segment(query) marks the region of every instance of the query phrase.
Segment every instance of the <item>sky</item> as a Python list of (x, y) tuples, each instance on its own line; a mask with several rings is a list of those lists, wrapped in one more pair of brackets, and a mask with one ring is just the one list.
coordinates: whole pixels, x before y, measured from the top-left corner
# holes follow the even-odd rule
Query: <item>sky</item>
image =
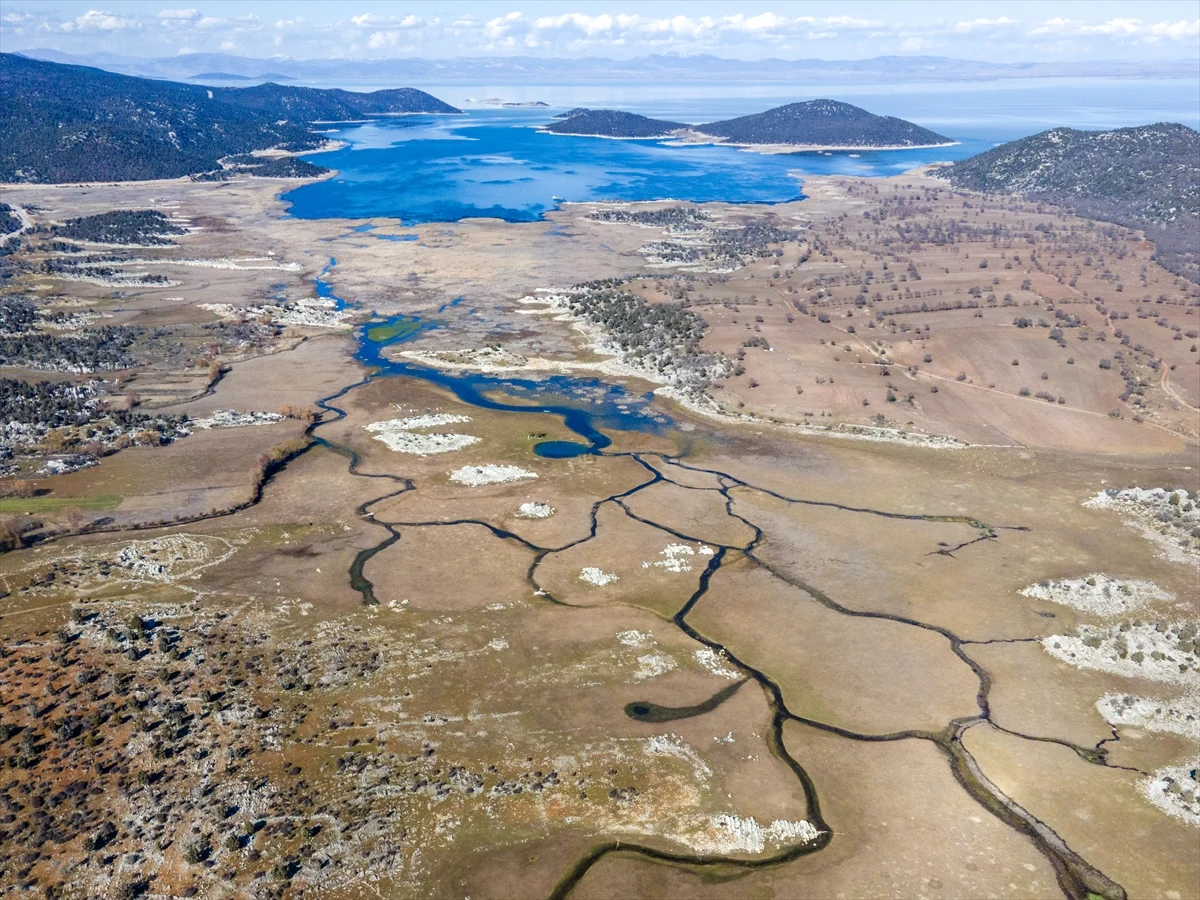
[(421, 3), (348, 0), (167, 0), (5, 0), (0, 8), (0, 50), (48, 48), (81, 55), (102, 52), (144, 57), (216, 51), (251, 57), (350, 58), (493, 56), (599, 56), (620, 59), (655, 53), (711, 54), (737, 59), (780, 58), (858, 59), (889, 55), (931, 55), (1002, 62), (1195, 59), (1200, 56), (1200, 5), (1194, 0), (949, 0), (841, 0), (837, 2), (758, 2), (754, 0), (693, 0), (689, 2), (602, 0), (441, 0)]

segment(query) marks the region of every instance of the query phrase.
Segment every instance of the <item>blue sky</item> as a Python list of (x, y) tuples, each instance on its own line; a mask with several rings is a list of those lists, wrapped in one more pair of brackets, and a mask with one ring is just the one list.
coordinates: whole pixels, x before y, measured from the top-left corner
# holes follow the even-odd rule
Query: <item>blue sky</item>
[(0, 16), (0, 49), (52, 48), (72, 53), (110, 52), (130, 56), (165, 56), (204, 51), (263, 57), (431, 57), (512, 55), (629, 57), (651, 53), (705, 53), (748, 59), (767, 57), (849, 59), (886, 55), (934, 55), (1001, 61), (1183, 59), (1200, 57), (1200, 6), (1193, 0), (1140, 0), (1136, 3), (1105, 0), (966, 0), (934, 2), (862, 0), (858, 2), (756, 2), (752, 0), (696, 0), (689, 2), (601, 0), (436, 2), (221, 0), (139, 0), (5, 0)]

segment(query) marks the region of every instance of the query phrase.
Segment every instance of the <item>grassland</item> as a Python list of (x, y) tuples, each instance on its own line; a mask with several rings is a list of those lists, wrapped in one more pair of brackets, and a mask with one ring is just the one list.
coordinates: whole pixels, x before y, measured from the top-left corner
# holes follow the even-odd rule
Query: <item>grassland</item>
[(83, 497), (59, 496), (47, 496), (24, 498), (14, 497), (0, 498), (0, 513), (11, 514), (25, 514), (45, 512), (55, 512), (70, 508), (76, 508), (87, 511), (105, 511), (117, 508), (122, 502), (123, 497), (112, 495)]

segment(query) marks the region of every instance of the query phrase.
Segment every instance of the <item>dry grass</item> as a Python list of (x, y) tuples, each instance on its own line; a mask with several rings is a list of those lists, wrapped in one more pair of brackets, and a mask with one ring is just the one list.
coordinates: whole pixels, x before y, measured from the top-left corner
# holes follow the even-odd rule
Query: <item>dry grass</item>
[[(221, 519), (123, 536), (85, 534), (0, 556), (0, 704), (19, 731), (0, 744), (9, 775), (3, 889), (71, 883), (98, 897), (145, 878), (154, 893), (348, 896), (367, 879), (383, 896), (543, 896), (577, 857), (601, 839), (705, 853), (729, 838), (715, 822), (797, 822), (811, 816), (800, 782), (767, 743), (774, 711), (754, 682), (706, 714), (659, 724), (630, 718), (627, 703), (693, 707), (745, 674), (670, 621), (700, 586), (708, 546), (755, 544), (756, 559), (860, 616), (837, 612), (731, 549), (687, 621), (778, 685), (791, 712), (865, 734), (944, 729), (953, 718), (978, 714), (979, 681), (937, 628), (954, 634), (988, 675), (993, 720), (1011, 730), (1091, 747), (1114, 734), (1095, 707), (1109, 693), (1158, 697), (1145, 683), (1059, 664), (1037, 642), (1093, 622), (1087, 611), (1020, 594), (1025, 585), (1101, 572), (1152, 581), (1185, 604), (1194, 601), (1194, 570), (1162, 558), (1112, 512), (1081, 505), (1105, 486), (1197, 486), (1191, 450), (1197, 395), (1191, 339), (1196, 295), (1154, 266), (1141, 240), (1013, 202), (964, 198), (911, 174), (890, 180), (807, 179), (803, 203), (711, 208), (728, 219), (805, 217), (805, 241), (724, 277), (642, 278), (647, 230), (596, 223), (577, 205), (527, 225), (477, 221), (421, 229), (421, 242), (385, 243), (353, 234), (347, 222), (285, 219), (271, 184), (19, 188), (53, 217), (162, 203), (204, 224), (185, 247), (188, 258), (219, 258), (245, 247), (302, 265), (299, 272), (160, 267), (181, 285), (113, 299), (99, 287), (31, 279), (34, 295), (122, 313), (105, 322), (179, 329), (198, 350), (187, 368), (156, 357), (125, 386), (146, 406), (202, 417), (220, 409), (282, 413), (276, 425), (200, 433), (169, 446), (122, 450), (91, 469), (40, 481), (52, 500), (87, 524), (91, 504), (125, 527), (254, 504)], [(573, 437), (555, 417), (468, 409), (444, 392), (409, 379), (376, 379), (339, 399), (347, 417), (316, 422), (316, 401), (362, 378), (349, 338), (296, 329), (254, 349), (206, 340), (204, 303), (261, 304), (270, 294), (308, 295), (327, 248), (338, 255), (334, 289), (384, 313), (428, 313), (457, 295), (472, 298), (420, 343), (434, 351), (500, 344), (529, 358), (586, 359), (577, 333), (545, 316), (514, 317), (503, 305), (537, 288), (620, 274), (653, 303), (682, 296), (711, 324), (705, 342), (743, 362), (718, 399), (758, 420), (732, 427), (682, 411), (660, 436), (616, 431), (611, 452), (685, 453), (682, 465), (646, 456), (671, 481), (638, 490), (653, 474), (627, 455), (537, 459), (535, 442)], [(1038, 896), (1056, 892), (1052, 870), (1029, 842), (968, 797), (927, 739), (862, 743), (789, 721), (783, 741), (814, 782), (835, 840), (819, 854), (722, 882), (621, 854), (604, 860), (578, 885), (578, 895)], [(1146, 801), (1136, 776), (1084, 762), (1068, 748), (995, 735), (985, 723), (968, 732), (983, 771), (1136, 896), (1198, 893), (1188, 831)], [(362, 427), (398, 414), (468, 414), (479, 445), (434, 459), (390, 453)], [(871, 424), (885, 424), (1002, 446), (940, 454), (909, 447), (807, 438), (768, 421)], [(1145, 771), (1180, 764), (1190, 750), (1179, 736), (1118, 725), (1109, 758)], [(450, 470), (490, 463), (537, 471), (538, 479), (468, 488), (449, 483)], [(390, 522), (401, 537), (365, 566), (382, 605), (364, 609), (346, 574), (356, 555), (386, 539)], [(932, 228), (954, 220), (961, 242), (893, 242), (894, 224)], [(1122, 399), (1117, 329), (1130, 336), (1124, 363), (1144, 392)], [(308, 445), (307, 428), (360, 457), (356, 477), (342, 454)], [(961, 300), (965, 307), (903, 313), (901, 304)], [(197, 569), (185, 540), (222, 550)], [(578, 577), (591, 567), (619, 577), (600, 588)], [(1154, 598), (1144, 614), (1177, 618), (1169, 600)], [(1056, 312), (1082, 321), (1050, 341)], [(485, 525), (553, 550), (530, 572), (537, 551)], [(92, 850), (106, 821), (116, 828), (105, 855)], [(544, 520), (519, 515), (533, 501), (555, 508)], [(867, 268), (874, 272), (864, 306), (856, 301)], [(629, 491), (624, 510), (602, 499)]]

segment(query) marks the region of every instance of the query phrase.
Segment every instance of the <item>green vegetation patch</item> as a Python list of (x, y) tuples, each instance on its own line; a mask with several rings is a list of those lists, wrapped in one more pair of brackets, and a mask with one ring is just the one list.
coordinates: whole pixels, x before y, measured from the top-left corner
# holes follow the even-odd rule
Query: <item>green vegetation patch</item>
[(385, 323), (368, 327), (366, 331), (366, 338), (373, 343), (383, 343), (406, 338), (415, 334), (422, 328), (421, 324), (418, 319), (400, 316), (389, 320)]
[(117, 508), (124, 499), (118, 495), (103, 495), (94, 497), (70, 497), (44, 496), (24, 498), (18, 497), (0, 498), (0, 513), (17, 513), (53, 512), (68, 508), (75, 508), (91, 511), (103, 511)]

